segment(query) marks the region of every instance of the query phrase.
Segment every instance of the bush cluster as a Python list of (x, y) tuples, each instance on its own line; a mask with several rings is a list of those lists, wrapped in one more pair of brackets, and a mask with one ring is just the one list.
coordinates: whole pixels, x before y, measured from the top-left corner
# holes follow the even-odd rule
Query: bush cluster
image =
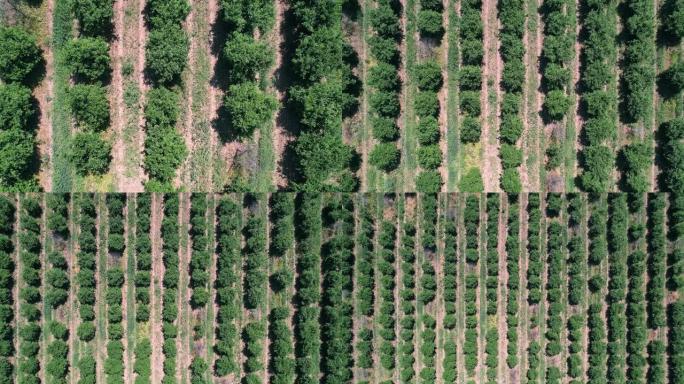
[[(375, 295), (375, 252), (374, 248), (375, 226), (375, 219), (372, 213), (375, 208), (372, 199), (362, 199), (359, 208), (359, 229), (356, 234), (357, 253), (356, 260), (356, 280), (354, 289), (356, 301), (356, 312), (370, 321), (374, 313)], [(373, 368), (373, 326), (365, 326), (360, 330), (355, 348), (357, 356), (356, 365), (368, 371)]]
[(544, 44), (542, 50), (543, 78), (542, 78), (545, 95), (543, 108), (549, 120), (554, 121), (561, 121), (570, 108), (571, 102), (566, 90), (570, 76), (570, 65), (574, 55), (575, 27), (572, 23), (573, 18), (569, 16), (568, 4), (567, 0), (555, 0), (545, 2), (541, 10), (544, 27)]
[(147, 94), (147, 100), (144, 110), (146, 135), (144, 144), (145, 150), (144, 167), (150, 179), (144, 187), (149, 191), (166, 191), (174, 189), (171, 184), (178, 168), (187, 156), (187, 149), (183, 139), (175, 128), (179, 113), (179, 91), (175, 89), (179, 83), (181, 75), (187, 64), (188, 46), (188, 38), (181, 24), (190, 12), (190, 7), (187, 0), (154, 0), (147, 3), (146, 14), (150, 30), (146, 48), (146, 71), (154, 87)]
[[(53, 249), (47, 256), (49, 267), (45, 274), (46, 282), (48, 288), (46, 292), (45, 303), (54, 310), (67, 302), (70, 285), (68, 267), (68, 263), (62, 252)], [(58, 382), (65, 380), (69, 370), (68, 354), (69, 350), (68, 343), (69, 333), (65, 325), (53, 319), (48, 325), (48, 333), (53, 336), (48, 345), (47, 374), (51, 381)], [(70, 198), (69, 194), (51, 194), (46, 196), (48, 228), (54, 237), (61, 237), (66, 240), (69, 236), (68, 221), (68, 209)]]
[(496, 319), (498, 307), (498, 286), (499, 274), (498, 229), (500, 209), (501, 203), (499, 194), (491, 193), (486, 195), (486, 262), (485, 266), (486, 272), (485, 288), (486, 302), (485, 309), (489, 319), (487, 329), (482, 331), (485, 332), (485, 354), (486, 376), (489, 383), (496, 382), (498, 363), (498, 340), (500, 336), (497, 327), (490, 322)]
[(522, 188), (517, 168), (521, 165), (518, 160), (522, 158), (522, 150), (517, 146), (523, 130), (520, 108), (522, 104), (522, 92), (525, 80), (525, 69), (524, 58), (525, 51), (523, 44), (525, 29), (524, 0), (505, 0), (498, 3), (498, 15), (501, 25), (499, 37), (501, 41), (500, 53), (504, 64), (502, 72), (501, 86), (505, 92), (501, 104), (500, 139), (502, 143), (502, 149), (500, 155), (503, 167), (503, 171), (500, 182), (502, 190), (509, 193), (518, 193)]
[[(286, 193), (271, 194), (270, 203), (270, 249), (271, 267), (280, 264), (279, 269), (271, 270), (271, 290), (275, 293), (281, 293), (282, 298), (290, 298), (289, 292), (293, 287), (293, 274), (285, 258), (285, 254), (292, 249), (294, 241), (294, 195)], [(295, 375), (295, 366), (292, 356), (294, 352), (293, 343), (293, 335), (288, 325), (288, 320), (290, 316), (290, 310), (288, 306), (276, 305), (271, 310), (269, 317), (269, 331), (270, 347), (269, 370), (272, 374), (271, 378), (274, 383), (288, 384), (293, 382)]]
[[(547, 325), (545, 336), (546, 340), (546, 348), (545, 352), (547, 356), (555, 356), (559, 355), (562, 349), (560, 337), (563, 324), (562, 320), (564, 309), (564, 304), (562, 298), (562, 291), (564, 279), (563, 274), (564, 255), (565, 239), (567, 235), (565, 226), (558, 220), (553, 220), (548, 224), (547, 233), (547, 274), (546, 291), (547, 313), (546, 317)], [(559, 219), (560, 214), (560, 210), (550, 209), (554, 200), (554, 196), (560, 197), (560, 195), (549, 194), (547, 197), (547, 217), (550, 219)]]
[(381, 366), (387, 370), (393, 370), (396, 364), (396, 348), (393, 346), (396, 339), (395, 327), (396, 323), (396, 317), (394, 301), (395, 278), (396, 274), (395, 267), (395, 254), (396, 230), (394, 222), (387, 220), (380, 222), (378, 238), (378, 258), (377, 265), (379, 280), (379, 295), (378, 300), (380, 303), (379, 312), (377, 316), (380, 325), (379, 330), (380, 338), (382, 339), (379, 350)]
[(610, 85), (614, 83), (616, 77), (610, 72), (605, 69), (614, 64), (616, 52), (615, 37), (617, 33), (614, 21), (616, 16), (614, 7), (607, 6), (601, 1), (589, 1), (583, 23), (583, 30), (587, 37), (584, 41), (584, 47), (581, 58), (582, 62), (581, 81), (582, 90), (581, 105), (585, 121), (582, 129), (581, 136), (585, 146), (581, 154), (581, 164), (583, 168), (579, 182), (583, 190), (590, 192), (604, 192), (608, 189), (615, 160), (615, 155), (607, 144), (617, 135), (617, 94), (610, 90)]
[(414, 342), (416, 323), (416, 256), (415, 241), (416, 231), (415, 224), (407, 217), (403, 224), (399, 253), (401, 262), (402, 278), (401, 285), (399, 293), (400, 297), (400, 307), (402, 315), (402, 320), (400, 321), (399, 346), (399, 375), (402, 383), (412, 383), (416, 375), (414, 364), (415, 362), (415, 342)]
[(426, 384), (436, 382), (436, 371), (435, 367), (436, 349), (436, 320), (428, 314), (423, 314), (421, 320), (422, 326), (422, 331), (420, 337), (420, 349), (422, 364), (423, 366), (420, 373), (420, 382)]
[[(251, 137), (255, 131), (271, 120), (273, 114), (277, 107), (277, 102), (274, 96), (265, 91), (263, 82), (259, 82), (257, 76), (265, 73), (274, 63), (274, 51), (267, 42), (263, 41), (272, 27), (275, 13), (273, 2), (264, 0), (256, 1), (248, 0), (222, 1), (223, 17), (229, 27), (228, 36), (223, 53), (226, 62), (229, 81), (229, 87), (224, 103), (227, 119), (227, 129), (234, 137), (245, 138)], [(254, 38), (256, 31), (263, 38), (258, 39)]]
[[(124, 331), (123, 326), (122, 289), (125, 279), (124, 272), (120, 267), (107, 268), (106, 281), (107, 335), (109, 339), (106, 346), (107, 351), (104, 368), (108, 383), (119, 384), (124, 384), (124, 365), (123, 356), (124, 348), (122, 340)], [(107, 245), (110, 253), (122, 253), (125, 247), (124, 232), (124, 209), (127, 202), (126, 194), (106, 194), (106, 204), (108, 216), (108, 224)]]
[(323, 214), (325, 224), (332, 232), (332, 237), (324, 243), (321, 251), (322, 261), (321, 267), (322, 281), (321, 310), (321, 338), (326, 342), (322, 344), (321, 355), (322, 384), (337, 384), (346, 383), (352, 380), (353, 376), (352, 370), (354, 361), (352, 344), (353, 338), (353, 301), (350, 295), (341, 294), (352, 291), (353, 285), (354, 244), (353, 239), (355, 228), (354, 204), (351, 195), (345, 194), (331, 199)]
[[(76, 204), (79, 211), (79, 230), (78, 241), (79, 251), (77, 255), (77, 261), (79, 269), (76, 283), (78, 287), (77, 294), (79, 305), (80, 322), (76, 332), (79, 340), (86, 343), (92, 341), (95, 336), (95, 311), (94, 306), (95, 302), (96, 282), (95, 278), (97, 246), (97, 231), (96, 227), (97, 211), (93, 194), (81, 195)], [(96, 376), (96, 362), (92, 353), (84, 353), (78, 363), (81, 381), (85, 383), (94, 383)]]
[(31, 90), (34, 74), (43, 60), (41, 51), (37, 44), (36, 39), (24, 30), (18, 27), (4, 27), (0, 28), (0, 87), (0, 175), (0, 190), (21, 192), (38, 191), (38, 185), (32, 165), (36, 154), (36, 143), (35, 132), (37, 125), (37, 112)]
[(648, 206), (648, 226), (649, 230), (648, 241), (648, 271), (649, 279), (646, 293), (648, 313), (648, 324), (651, 329), (657, 329), (667, 325), (665, 308), (663, 304), (666, 295), (667, 241), (665, 227), (665, 216), (666, 196), (659, 194), (649, 195)]
[(229, 374), (239, 372), (238, 353), (239, 334), (236, 322), (240, 309), (238, 304), (239, 300), (238, 287), (240, 283), (239, 268), (241, 262), (240, 249), (241, 236), (240, 231), (241, 207), (229, 198), (221, 200), (217, 208), (217, 218), (218, 222), (216, 232), (217, 239), (216, 290), (216, 303), (218, 307), (215, 334), (216, 342), (214, 349), (217, 357), (214, 363), (214, 374), (219, 377), (223, 377)]
[(180, 271), (178, 253), (180, 241), (178, 220), (179, 210), (179, 196), (175, 194), (166, 194), (164, 198), (163, 218), (161, 226), (162, 250), (162, 258), (164, 266), (162, 306), (162, 333), (164, 340), (162, 350), (164, 355), (162, 384), (176, 384), (177, 355), (176, 340), (178, 333), (177, 321), (178, 315), (178, 288)]
[(623, 70), (622, 77), (624, 110), (626, 119), (630, 122), (640, 122), (646, 125), (653, 113), (653, 100), (652, 91), (655, 82), (656, 22), (655, 8), (653, 0), (630, 0), (626, 5), (626, 13), (625, 34), (627, 39), (623, 56)]
[(670, 331), (668, 336), (669, 352), (669, 357), (670, 379), (674, 382), (678, 382), (684, 379), (684, 303), (680, 300), (669, 305)]
[(191, 195), (190, 222), (190, 227), (189, 231), (192, 244), (192, 252), (189, 267), (191, 294), (190, 303), (193, 309), (203, 309), (209, 301), (209, 292), (208, 288), (209, 280), (209, 272), (211, 261), (211, 256), (209, 244), (207, 216), (206, 215), (208, 206), (207, 195), (202, 193), (196, 193)]
[(398, 75), (400, 63), (398, 49), (398, 44), (402, 37), (402, 32), (400, 24), (401, 10), (397, 7), (393, 6), (391, 1), (378, 1), (378, 7), (370, 11), (370, 25), (376, 34), (369, 39), (370, 51), (371, 55), (378, 61), (377, 65), (370, 68), (368, 76), (368, 84), (374, 89), (374, 93), (370, 96), (370, 108), (374, 116), (371, 120), (373, 138), (380, 142), (372, 150), (369, 156), (370, 163), (383, 171), (388, 172), (396, 168), (400, 162), (400, 154), (396, 143), (399, 138), (399, 129), (397, 125), (397, 119), (400, 113), (400, 96), (401, 82)]
[(465, 259), (468, 264), (465, 279), (465, 290), (464, 294), (465, 314), (465, 339), (463, 349), (466, 369), (468, 376), (474, 376), (476, 368), (478, 364), (478, 334), (477, 325), (479, 321), (479, 314), (477, 310), (477, 296), (479, 273), (476, 269), (479, 261), (479, 251), (480, 201), (478, 195), (467, 195), (464, 213), (465, 239)]
[(15, 248), (13, 240), (16, 209), (14, 202), (9, 198), (4, 196), (0, 196), (0, 215), (3, 219), (0, 223), (0, 275), (4, 277), (0, 281), (0, 297), (4, 298), (0, 304), (0, 374), (0, 383), (5, 384), (9, 384), (13, 382), (12, 378), (15, 367), (13, 363), (13, 358), (15, 353), (14, 344), (15, 329), (13, 327), (15, 316), (14, 301), (12, 293), (16, 283), (12, 276), (15, 269), (15, 264), (12, 256), (15, 252)]
[(69, 70), (75, 84), (68, 91), (68, 103), (73, 117), (79, 130), (73, 135), (69, 157), (78, 175), (102, 175), (108, 172), (111, 159), (111, 142), (104, 134), (110, 124), (110, 106), (107, 98), (106, 85), (111, 72), (111, 60), (109, 56), (109, 40), (112, 35), (113, 0), (106, 0), (101, 2), (83, 1), (75, 1), (71, 3), (73, 16), (79, 21), (80, 35), (66, 44), (60, 58)]
[(454, 329), (457, 322), (457, 312), (456, 308), (457, 300), (457, 277), (458, 265), (457, 242), (457, 223), (453, 220), (447, 219), (444, 224), (444, 251), (443, 274), (442, 278), (443, 282), (443, 291), (444, 309), (445, 313), (443, 321), (443, 326), (447, 329)]
[[(150, 232), (152, 211), (150, 194), (138, 194), (136, 198), (135, 215), (135, 273), (134, 282), (135, 302), (134, 317), (139, 326), (149, 322), (150, 316), (150, 289), (153, 289), (151, 275), (152, 264)], [(128, 345), (134, 348), (135, 360), (133, 369), (136, 374), (136, 384), (149, 384), (151, 373), (151, 343), (148, 335), (136, 340), (135, 347)]]
[(587, 256), (585, 250), (585, 245), (584, 236), (579, 231), (580, 226), (584, 220), (584, 201), (581, 195), (577, 194), (566, 195), (568, 198), (568, 227), (572, 230), (567, 244), (568, 250), (567, 268), (568, 280), (568, 286), (567, 295), (569, 304), (574, 306), (582, 304), (585, 300), (586, 282), (585, 278), (586, 270)]
[[(645, 243), (646, 231), (645, 223), (638, 220), (632, 220), (629, 229), (630, 252), (627, 258), (628, 274), (628, 291), (626, 297), (626, 325), (627, 331), (626, 336), (627, 368), (626, 375), (628, 382), (635, 382), (644, 381), (646, 374), (646, 357), (644, 353), (648, 344), (647, 321), (647, 311), (645, 291), (646, 285), (647, 253), (639, 245)], [(644, 208), (643, 195), (631, 195), (638, 207), (633, 212), (633, 217), (645, 216)]]
[(508, 229), (505, 243), (506, 255), (506, 265), (508, 276), (507, 285), (506, 312), (507, 334), (507, 358), (506, 360), (508, 368), (515, 368), (518, 364), (518, 340), (519, 310), (520, 306), (518, 301), (520, 286), (520, 282), (519, 275), (520, 269), (519, 265), (521, 253), (520, 244), (520, 207), (519, 196), (515, 194), (508, 194), (508, 216), (507, 223)]
[(353, 50), (345, 47), (341, 27), (341, 3), (337, 1), (312, 2), (308, 0), (295, 0), (290, 4), (293, 11), (293, 22), (302, 27), (296, 31), (293, 64), (296, 85), (290, 90), (289, 99), (298, 116), (302, 131), (293, 146), (296, 162), (297, 178), (293, 180), (292, 187), (298, 190), (313, 191), (332, 190), (349, 192), (357, 189), (358, 180), (350, 168), (354, 155), (354, 149), (342, 141), (342, 119), (357, 103), (355, 92), (358, 80), (353, 75), (350, 64), (354, 61), (350, 54)]
[(528, 204), (527, 208), (528, 216), (528, 242), (527, 249), (528, 257), (527, 280), (527, 287), (528, 293), (527, 300), (530, 305), (538, 304), (541, 299), (542, 269), (541, 250), (542, 252), (541, 233), (541, 220), (542, 218), (540, 194), (534, 193), (528, 196)]
[(627, 284), (628, 222), (629, 217), (628, 210), (627, 198), (623, 193), (610, 196), (609, 246), (609, 276), (607, 301), (608, 349), (607, 376), (610, 380), (625, 381), (625, 364), (627, 356), (625, 352), (626, 328), (626, 308), (625, 303)]
[(314, 193), (298, 194), (296, 202), (296, 222), (299, 223), (296, 233), (298, 248), (297, 268), (299, 272), (297, 276), (297, 293), (295, 299), (297, 311), (294, 318), (296, 371), (297, 377), (303, 383), (315, 384), (319, 382), (320, 344), (320, 333), (319, 322), (320, 310), (318, 306), (320, 295), (321, 235), (322, 228), (321, 215), (321, 195)]

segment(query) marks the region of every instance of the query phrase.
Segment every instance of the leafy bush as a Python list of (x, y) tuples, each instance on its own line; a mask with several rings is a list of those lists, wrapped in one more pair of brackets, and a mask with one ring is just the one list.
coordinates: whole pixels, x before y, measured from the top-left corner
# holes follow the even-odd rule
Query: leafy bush
[(545, 111), (548, 115), (551, 120), (557, 121), (561, 120), (565, 115), (569, 109), (571, 102), (570, 100), (564, 92), (559, 90), (553, 90), (548, 93), (545, 98), (543, 107)]
[(442, 183), (441, 175), (438, 171), (430, 170), (422, 171), (416, 178), (416, 191), (424, 193), (436, 193), (440, 191)]
[(72, 11), (78, 20), (81, 33), (87, 36), (108, 36), (111, 32), (112, 28), (113, 6), (113, 0), (79, 0), (71, 2)]
[(398, 90), (400, 83), (396, 67), (387, 63), (379, 63), (369, 69), (367, 82), (370, 86), (378, 90), (388, 92), (394, 91), (395, 92)]
[(70, 160), (73, 164), (76, 172), (82, 175), (99, 175), (107, 173), (111, 159), (111, 144), (103, 139), (96, 133), (83, 132), (77, 134), (72, 138), (71, 151), (69, 155)]
[(437, 116), (439, 113), (440, 107), (438, 97), (436, 93), (432, 92), (420, 92), (415, 96), (414, 103), (415, 103), (414, 107), (417, 115), (420, 117)]
[(147, 19), (150, 25), (151, 29), (157, 29), (169, 25), (178, 26), (183, 22), (190, 12), (190, 6), (187, 0), (149, 0), (147, 3)]
[(393, 141), (397, 139), (399, 134), (399, 129), (394, 119), (383, 117), (376, 117), (371, 119), (371, 123), (373, 131), (373, 138), (377, 140), (385, 142), (389, 141)]
[(435, 61), (427, 61), (414, 66), (413, 73), (417, 86), (420, 90), (437, 92), (442, 86), (443, 80), (440, 65)]
[(420, 146), (417, 152), (418, 163), (421, 168), (430, 170), (439, 168), (441, 164), (442, 160), (442, 153), (438, 145), (434, 145)]
[(63, 59), (67, 65), (71, 73), (77, 80), (91, 83), (96, 82), (102, 82), (111, 70), (110, 63), (109, 46), (105, 40), (101, 38), (87, 38), (72, 39), (65, 47), (63, 53)]
[(15, 84), (0, 84), (0, 131), (13, 130), (30, 130), (29, 124), (36, 115), (36, 111), (33, 102), (32, 94), (30, 89), (21, 85)]
[(90, 85), (78, 84), (69, 89), (68, 98), (70, 108), (79, 127), (88, 131), (102, 132), (108, 128), (110, 121), (110, 107), (106, 89), (99, 85)]
[(178, 82), (188, 60), (187, 56), (189, 40), (185, 32), (180, 26), (164, 26), (164, 27), (152, 29), (149, 35), (146, 47), (146, 70), (150, 76), (157, 84), (166, 85), (170, 85)]
[(271, 119), (277, 107), (277, 102), (274, 96), (267, 94), (260, 90), (256, 84), (248, 82), (231, 86), (225, 100), (225, 107), (228, 113), (228, 118), (230, 127), (235, 134), (240, 137), (250, 137), (256, 129), (262, 126)]
[(237, 83), (255, 80), (257, 75), (272, 65), (274, 60), (274, 55), (272, 50), (267, 43), (260, 41), (255, 41), (253, 36), (239, 33), (233, 33), (227, 41), (224, 51), (224, 56), (226, 60), (229, 72), (229, 76), (232, 82)]
[(27, 81), (30, 75), (36, 70), (43, 59), (41, 51), (37, 44), (36, 39), (23, 29), (16, 27), (0, 27), (0, 79), (7, 83), (23, 82)]
[(396, 169), (400, 161), (400, 152), (394, 143), (380, 143), (375, 145), (369, 156), (369, 163), (386, 172)]
[(461, 130), (461, 134), (460, 139), (462, 143), (474, 143), (479, 142), (481, 135), (481, 127), (479, 119), (474, 117), (465, 117), (462, 121)]
[(36, 145), (35, 138), (28, 133), (16, 130), (10, 130), (6, 131), (0, 131), (0, 173), (2, 176), (0, 179), (0, 184), (5, 189), (17, 188), (22, 189), (23, 182), (27, 177), (36, 152)]
[(429, 37), (440, 37), (444, 33), (444, 29), (442, 25), (442, 13), (430, 10), (422, 10), (418, 12), (417, 26), (418, 30), (421, 35)]

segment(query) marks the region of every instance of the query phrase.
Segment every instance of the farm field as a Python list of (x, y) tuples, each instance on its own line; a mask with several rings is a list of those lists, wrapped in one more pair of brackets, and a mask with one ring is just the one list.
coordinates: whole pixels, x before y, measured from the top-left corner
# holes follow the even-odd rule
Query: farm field
[(0, 192), (272, 192), (276, 191), (413, 193), (460, 192), (630, 192), (674, 192), (671, 180), (680, 178), (684, 124), (684, 3), (680, 0), (324, 0), (0, 0)]
[(0, 383), (331, 383), (682, 383), (684, 368), (684, 226), (681, 203), (670, 194), (536, 194), (398, 194), (282, 193), (0, 194)]

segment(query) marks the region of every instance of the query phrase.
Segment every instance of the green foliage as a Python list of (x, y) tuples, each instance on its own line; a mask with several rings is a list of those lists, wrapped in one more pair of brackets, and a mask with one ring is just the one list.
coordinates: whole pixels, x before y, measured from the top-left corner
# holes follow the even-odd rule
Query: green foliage
[(413, 73), (417, 86), (420, 90), (437, 92), (442, 86), (443, 82), (440, 65), (435, 61), (427, 61), (417, 65), (413, 68)]
[(420, 172), (416, 177), (416, 191), (424, 193), (436, 193), (441, 190), (442, 180), (441, 176), (439, 172), (435, 170), (426, 170)]
[(146, 70), (155, 83), (161, 85), (169, 85), (177, 83), (180, 79), (181, 74), (186, 66), (188, 58), (188, 47), (189, 43), (188, 38), (184, 30), (178, 26), (167, 25), (163, 27), (152, 29), (149, 35), (146, 47)]
[(386, 172), (396, 169), (400, 161), (400, 152), (394, 143), (390, 142), (386, 143), (377, 143), (369, 155), (369, 162), (374, 166)]
[(440, 108), (438, 97), (436, 93), (432, 92), (421, 92), (416, 95), (414, 101), (414, 106), (416, 114), (420, 117), (438, 116)]
[(17, 84), (0, 84), (0, 131), (13, 130), (29, 130), (32, 128), (29, 124), (35, 116), (36, 112), (32, 97), (31, 90), (24, 86)]
[(563, 91), (559, 90), (555, 90), (548, 92), (544, 101), (543, 107), (545, 111), (548, 115), (550, 119), (554, 121), (558, 121), (562, 120), (565, 115), (570, 107), (571, 101), (567, 95)]
[(387, 63), (380, 63), (370, 68), (368, 75), (368, 85), (378, 90), (389, 92), (398, 90), (400, 83), (396, 67)]
[(442, 25), (442, 13), (430, 10), (421, 10), (418, 14), (417, 25), (418, 31), (422, 36), (431, 37), (440, 37), (444, 33), (444, 29)]
[(421, 168), (430, 170), (437, 169), (440, 165), (442, 161), (442, 153), (438, 145), (434, 144), (432, 145), (422, 146), (418, 149), (417, 153), (418, 163)]
[(23, 29), (16, 27), (0, 27), (0, 79), (7, 83), (24, 82), (28, 80), (30, 75), (36, 70), (43, 59), (41, 51), (37, 44), (36, 39)]
[(109, 164), (111, 160), (111, 144), (101, 138), (99, 134), (87, 132), (76, 133), (72, 139), (71, 150), (69, 157), (77, 173), (84, 175), (100, 175), (106, 173), (109, 168)]
[(663, 75), (667, 81), (670, 88), (676, 93), (680, 93), (684, 88), (684, 61), (679, 61), (671, 66)]
[(108, 36), (111, 32), (112, 28), (113, 6), (113, 0), (76, 0), (70, 2), (73, 13), (78, 20), (80, 29), (82, 34), (88, 36)]
[(147, 3), (147, 12), (146, 16), (152, 30), (170, 25), (177, 26), (183, 22), (190, 12), (190, 6), (187, 0), (149, 0)]
[(0, 184), (3, 189), (23, 189), (22, 185), (28, 187), (31, 186), (23, 181), (28, 179), (32, 162), (36, 153), (36, 145), (35, 138), (28, 133), (12, 129), (14, 130), (0, 131)]
[(475, 143), (479, 141), (481, 136), (481, 125), (479, 119), (474, 117), (465, 117), (462, 121), (461, 129), (461, 133), (460, 139), (462, 143)]
[(371, 120), (373, 138), (380, 141), (384, 142), (393, 141), (397, 139), (399, 134), (399, 129), (394, 119), (383, 117), (376, 117)]
[(465, 173), (464, 173), (459, 182), (459, 191), (462, 192), (472, 192), (470, 193), (482, 192), (484, 189), (483, 181), (480, 169), (476, 168), (471, 168)]
[(63, 51), (63, 60), (67, 65), (72, 75), (76, 80), (90, 83), (97, 82), (102, 82), (111, 70), (110, 64), (109, 47), (108, 43), (102, 38), (93, 38), (85, 37), (72, 40), (67, 44)]
[(250, 35), (256, 29), (260, 29), (263, 33), (271, 28), (274, 22), (274, 5), (272, 1), (266, 0), (256, 0), (252, 1), (240, 0), (221, 0), (220, 4), (223, 16), (223, 19), (231, 30), (241, 31)]
[(237, 83), (255, 80), (257, 75), (261, 73), (272, 65), (274, 60), (274, 55), (272, 50), (266, 42), (261, 41), (257, 41), (250, 35), (239, 33), (234, 33), (229, 37), (224, 50), (224, 55), (228, 68), (231, 81)]
[(302, 79), (312, 83), (328, 77), (332, 73), (339, 69), (342, 56), (342, 50), (341, 37), (339, 29), (333, 28), (322, 28), (315, 31), (310, 35), (305, 36), (301, 39), (294, 56), (293, 63), (296, 74)]
[(248, 82), (231, 86), (225, 100), (224, 106), (228, 113), (228, 120), (231, 130), (239, 137), (250, 137), (256, 129), (262, 127), (266, 122), (270, 120), (277, 107), (277, 102), (274, 96), (267, 94), (259, 88), (256, 84)]
[(108, 128), (110, 121), (110, 108), (106, 90), (105, 88), (99, 85), (89, 85), (77, 84), (70, 89), (68, 94), (70, 108), (77, 124), (81, 128), (88, 131), (101, 132)]

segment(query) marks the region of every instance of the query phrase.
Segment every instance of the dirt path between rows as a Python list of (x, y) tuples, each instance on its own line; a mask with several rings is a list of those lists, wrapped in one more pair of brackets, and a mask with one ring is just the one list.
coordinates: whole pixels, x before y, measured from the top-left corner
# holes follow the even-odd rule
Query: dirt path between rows
[(190, 8), (190, 12), (183, 24), (185, 30), (188, 36), (190, 36), (189, 42), (188, 57), (187, 65), (182, 74), (182, 87), (184, 95), (182, 99), (183, 118), (181, 122), (181, 133), (183, 137), (188, 151), (188, 155), (179, 169), (176, 184), (179, 187), (192, 185), (191, 168), (191, 158), (194, 152), (193, 131), (193, 109), (194, 75), (196, 60), (196, 52), (197, 39), (193, 37), (194, 33), (193, 29), (194, 25), (195, 11), (194, 4), (196, 0), (189, 0)]
[(162, 297), (158, 297), (157, 292), (161, 292), (161, 283), (164, 273), (164, 265), (162, 259), (162, 248), (161, 225), (163, 217), (163, 212), (162, 195), (156, 194), (152, 194), (150, 231), (151, 249), (151, 280), (152, 286), (150, 290), (150, 313), (149, 330), (151, 346), (151, 383), (157, 383), (161, 382), (164, 375), (162, 370), (164, 357), (162, 350), (162, 346), (164, 341), (162, 333), (162, 316), (160, 310), (162, 306)]
[(273, 134), (273, 142), (274, 154), (276, 165), (273, 175), (273, 185), (277, 188), (283, 188), (287, 186), (288, 182), (283, 170), (282, 160), (287, 146), (294, 138), (286, 127), (287, 123), (288, 115), (284, 108), (286, 103), (286, 87), (288, 81), (283, 74), (285, 69), (284, 58), (286, 48), (286, 44), (283, 35), (285, 32), (285, 13), (289, 10), (289, 5), (283, 0), (275, 0), (275, 19), (273, 39), (272, 43), (275, 45), (275, 64), (269, 78), (274, 78), (276, 99), (277, 97), (279, 109), (275, 117), (275, 128)]
[[(493, 1), (482, 1), (482, 17), (484, 38), (483, 47), (485, 55), (482, 69), (482, 88), (480, 99), (482, 110), (482, 126), (481, 141), (483, 150), (481, 166), (485, 192), (500, 192), (501, 164), (499, 156), (499, 143), (497, 131), (499, 124), (499, 109), (498, 100), (501, 100), (500, 79), (501, 58), (498, 48), (498, 33), (499, 23), (497, 15), (497, 8)], [(494, 110), (491, 110), (490, 99), (490, 92), (496, 95), (494, 102)]]
[(497, 246), (498, 258), (498, 286), (497, 320), (498, 342), (498, 365), (497, 382), (501, 384), (508, 382), (509, 377), (505, 374), (507, 367), (506, 363), (508, 340), (508, 332), (507, 315), (508, 291), (507, 284), (509, 280), (509, 276), (507, 266), (507, 255), (506, 245), (508, 234), (508, 227), (507, 223), (509, 211), (509, 203), (506, 195), (502, 195), (498, 226), (498, 242)]
[[(442, 58), (440, 66), (443, 84), (438, 94), (439, 104), (440, 104), (439, 121), (440, 133), (439, 142), (439, 146), (442, 158), (439, 170), (443, 182), (441, 190), (448, 193), (448, 148), (447, 144), (448, 128), (448, 113), (449, 73), (448, 69), (449, 65), (449, 40), (446, 32), (442, 40), (441, 51)], [(450, 23), (448, 6), (450, 6), (450, 2), (445, 1), (446, 5), (442, 12), (442, 24), (445, 31), (449, 31), (449, 23)]]
[[(76, 292), (77, 288), (77, 284), (71, 283), (69, 288), (68, 309), (70, 316), (70, 320), (67, 325), (69, 329), (69, 366), (76, 367), (78, 362), (76, 353), (77, 335), (76, 331), (80, 321), (80, 316), (76, 315), (76, 303), (77, 297)], [(72, 245), (70, 254), (65, 255), (69, 266), (69, 282), (76, 282), (77, 266), (78, 264), (76, 256), (78, 253), (79, 248), (77, 240), (80, 234), (80, 227), (76, 224), (77, 216), (76, 211), (77, 209), (72, 195), (69, 205), (69, 221), (70, 241)], [(69, 374), (70, 382), (74, 383), (78, 381), (79, 377), (77, 369), (71, 369)]]
[(191, 329), (190, 325), (191, 319), (187, 316), (192, 314), (188, 310), (190, 297), (189, 280), (189, 264), (191, 252), (191, 242), (189, 238), (190, 195), (185, 193), (180, 196), (179, 223), (179, 229), (180, 245), (179, 249), (180, 287), (178, 303), (178, 315), (177, 326), (179, 330), (177, 340), (178, 360), (176, 378), (177, 382), (182, 383), (187, 383), (188, 374), (187, 369), (190, 366), (192, 353), (189, 349), (190, 345)]
[(529, 330), (528, 321), (529, 317), (528, 308), (528, 302), (525, 294), (527, 290), (528, 230), (528, 213), (527, 208), (528, 196), (527, 192), (520, 195), (519, 208), (519, 218), (520, 222), (519, 237), (520, 240), (519, 245), (519, 289), (518, 308), (519, 318), (517, 332), (519, 336), (517, 353), (518, 355), (518, 364), (513, 368), (509, 370), (509, 382), (516, 383), (520, 382), (524, 372), (523, 368), (527, 366), (526, 350), (528, 345), (528, 338)]
[[(129, 316), (135, 316), (135, 305), (132, 313), (128, 311), (128, 294), (130, 281), (128, 273), (128, 265), (129, 253), (134, 252), (135, 246), (135, 240), (132, 245), (129, 239), (130, 233), (135, 233), (135, 227), (129, 227), (129, 214), (135, 214), (135, 205), (132, 196), (127, 196), (123, 215), (125, 250), (121, 257), (122, 271), (125, 277), (124, 282), (121, 288), (121, 299), (122, 319), (121, 324), (124, 329), (124, 336), (121, 340), (124, 348), (124, 359), (123, 363), (124, 367), (123, 378), (125, 383), (133, 383), (133, 361), (128, 357), (132, 356), (132, 350), (135, 346), (128, 343), (129, 337), (127, 323)], [(133, 286), (130, 287), (134, 290)]]
[(45, 61), (45, 76), (43, 82), (34, 90), (34, 94), (38, 102), (38, 108), (40, 112), (40, 117), (37, 135), (38, 143), (38, 150), (41, 161), (41, 167), (39, 175), (39, 183), (43, 190), (50, 191), (52, 186), (52, 118), (52, 108), (54, 72), (54, 57), (52, 40), (53, 32), (53, 20), (54, 0), (47, 0), (46, 5), (44, 18), (45, 22), (46, 36), (41, 47)]
[[(400, 115), (397, 121), (398, 130), (401, 135), (398, 146), (401, 152), (401, 157), (400, 166), (397, 171), (398, 176), (404, 178), (403, 183), (411, 179), (412, 170), (407, 169), (406, 160), (409, 149), (407, 143), (407, 136), (406, 132), (409, 124), (413, 124), (415, 122), (408, 122), (409, 115), (408, 110), (410, 90), (409, 89), (409, 78), (407, 68), (408, 64), (407, 49), (408, 39), (416, 40), (414, 35), (409, 36), (406, 4), (407, 0), (399, 0), (402, 10), (400, 20), (401, 32), (403, 37), (399, 46), (400, 64), (398, 72), (399, 78), (401, 82), (400, 103)], [(403, 191), (397, 190), (397, 192), (401, 192), (411, 190), (411, 185), (405, 185)]]
[(112, 155), (110, 170), (113, 174), (115, 182), (116, 191), (129, 192), (127, 187), (130, 182), (126, 175), (125, 163), (126, 151), (123, 135), (126, 122), (126, 113), (123, 98), (123, 76), (122, 71), (124, 55), (124, 36), (126, 28), (124, 24), (124, 4), (125, 0), (117, 0), (114, 4), (114, 37), (110, 45), (110, 55), (112, 63), (112, 79), (109, 94), (111, 109), (111, 116), (110, 133), (113, 140)]

